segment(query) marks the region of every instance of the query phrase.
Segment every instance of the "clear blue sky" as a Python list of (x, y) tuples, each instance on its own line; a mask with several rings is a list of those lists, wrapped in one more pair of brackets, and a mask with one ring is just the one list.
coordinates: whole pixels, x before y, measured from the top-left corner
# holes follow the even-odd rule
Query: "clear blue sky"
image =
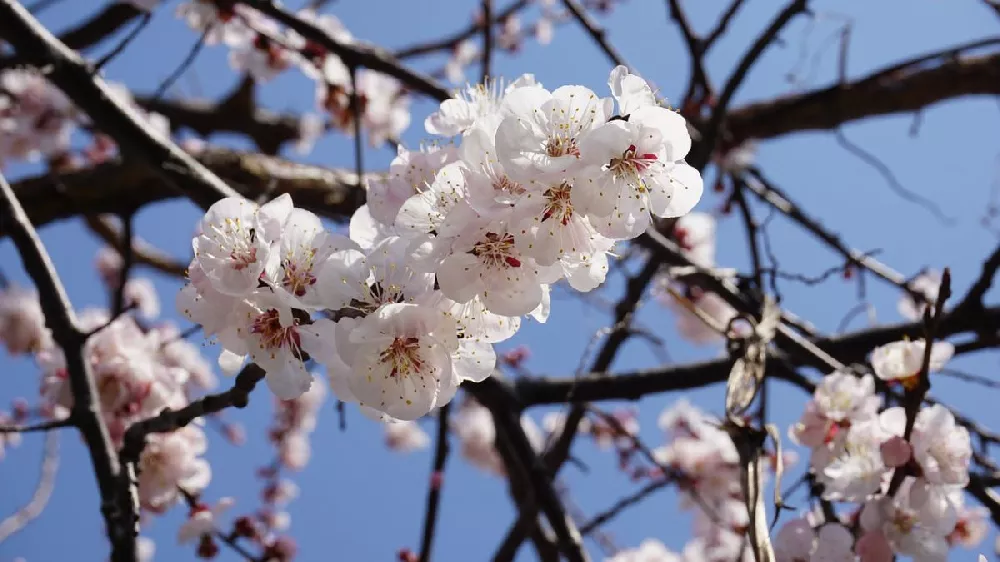
[[(891, 192), (876, 171), (841, 149), (827, 133), (798, 134), (762, 144), (758, 160), (769, 177), (851, 244), (864, 251), (881, 249), (879, 258), (908, 275), (925, 266), (952, 267), (957, 294), (967, 287), (997, 240), (979, 224), (1000, 171), (1000, 112), (995, 99), (982, 98), (943, 103), (925, 112), (919, 137), (909, 136), (912, 116), (882, 118), (844, 128), (850, 137), (881, 157), (905, 186), (937, 202), (958, 224), (949, 228)], [(292, 532), (300, 544), (300, 561), (391, 561), (400, 547), (418, 548), (432, 452), (399, 456), (383, 447), (381, 428), (349, 407), (347, 433), (338, 431), (332, 402), (325, 407), (313, 439), (313, 460), (303, 472), (293, 475), (303, 494), (291, 504)], [(812, 2), (823, 16), (811, 30), (801, 16), (752, 71), (735, 101), (762, 99), (796, 89), (786, 79), (805, 41), (811, 54), (832, 35), (845, 16), (854, 20), (848, 72), (853, 76), (909, 56), (996, 33), (1000, 22), (976, 0), (885, 0), (881, 2)], [(62, 440), (62, 462), (54, 495), (43, 517), (0, 546), (0, 562), (23, 556), (30, 562), (100, 561), (107, 550), (89, 460), (75, 433), (66, 430)], [(504, 483), (471, 467), (454, 454), (448, 466), (434, 558), (441, 562), (480, 560), (490, 556), (515, 517)], [(603, 21), (624, 57), (673, 101), (680, 96), (687, 79), (687, 56), (676, 29), (668, 20), (664, 1), (627, 0)], [(466, 26), (478, 3), (468, 0), (340, 0), (329, 7), (356, 36), (394, 48)], [(603, 93), (610, 65), (573, 23), (557, 27), (553, 44), (542, 48), (529, 40), (520, 56), (498, 56), (493, 73), (510, 77), (531, 71), (547, 86), (581, 83)], [(258, 505), (255, 469), (271, 460), (272, 451), (262, 432), (270, 420), (271, 398), (263, 388), (253, 395), (250, 408), (226, 414), (247, 427), (250, 442), (238, 449), (212, 434), (209, 454), (215, 475), (205, 497), (237, 496), (237, 511), (249, 511)], [(608, 314), (557, 292), (550, 324), (527, 323), (520, 334), (501, 348), (528, 342), (533, 347), (530, 371), (555, 376), (572, 374), (592, 333), (608, 323)], [(171, 16), (176, 0), (161, 9), (134, 45), (107, 68), (109, 78), (127, 83), (136, 92), (150, 92), (183, 57), (197, 37)], [(42, 235), (77, 308), (106, 303), (92, 262), (99, 245), (77, 220), (44, 227)], [(676, 495), (664, 490), (608, 525), (619, 546), (634, 546), (647, 537), (657, 537), (676, 550), (684, 545), (690, 517), (678, 514)], [(588, 475), (569, 465), (562, 473), (577, 503), (589, 514), (602, 510), (634, 487), (616, 468), (616, 459), (580, 440), (575, 453), (591, 467)], [(856, 285), (835, 277), (820, 287), (782, 284), (785, 307), (830, 331), (856, 302)], [(749, 3), (708, 59), (708, 70), (718, 85), (782, 2), (760, 0)], [(178, 256), (187, 256), (197, 210), (189, 203), (175, 202), (142, 211), (138, 234)], [(0, 518), (27, 500), (36, 481), (43, 437), (31, 434), (0, 463)], [(779, 218), (771, 225), (771, 238), (784, 269), (812, 275), (838, 263), (833, 254)], [(227, 68), (223, 47), (206, 48), (188, 79), (180, 80), (180, 93), (216, 97), (238, 80)], [(1000, 425), (994, 392), (939, 378), (933, 392), (994, 428)], [(651, 303), (639, 317), (665, 337), (672, 360), (682, 362), (717, 355), (718, 348), (695, 348), (676, 337), (670, 312)], [(275, 110), (312, 110), (313, 86), (298, 77), (278, 80), (260, 91), (264, 105)], [(0, 406), (17, 396), (37, 397), (38, 375), (30, 360), (0, 359)], [(145, 529), (157, 543), (157, 560), (193, 560), (192, 549), (175, 546), (175, 532), (186, 511), (180, 506)], [(740, 222), (734, 217), (721, 223), (718, 262), (729, 267), (747, 265)], [(663, 442), (655, 423), (659, 412), (679, 396), (658, 394), (639, 401), (643, 439), (653, 447)], [(320, 143), (306, 159), (325, 166), (351, 166), (350, 141), (334, 135)], [(778, 384), (771, 405), (772, 418), (785, 428), (799, 416), (806, 397)], [(882, 322), (898, 321), (895, 290), (869, 279), (868, 296)], [(619, 355), (614, 370), (655, 366), (660, 362), (642, 342), (630, 342)], [(66, 2), (42, 18), (58, 30), (97, 10), (81, 2)], [(690, 0), (686, 3), (696, 29), (705, 30), (728, 1)], [(995, 378), (996, 354), (982, 353), (956, 361), (954, 366)], [(819, 58), (811, 85), (825, 85), (835, 78), (837, 49), (828, 49)], [(18, 282), (26, 280), (9, 241), (1, 241), (0, 260), (5, 274)], [(413, 146), (426, 137), (421, 124), (431, 104), (418, 101), (405, 141)], [(718, 387), (685, 394), (695, 403), (718, 414), (723, 390)], [(179, 281), (154, 276), (169, 318)], [(368, 150), (365, 162), (373, 168), (385, 167), (393, 155), (388, 149)], [(614, 279), (602, 295), (614, 301), (621, 292), (621, 280)], [(712, 211), (721, 201), (709, 192), (698, 209)], [(9, 172), (14, 179), (31, 168), (14, 166)], [(444, 59), (431, 59), (422, 68), (437, 68)], [(958, 553), (955, 560), (972, 560), (973, 553)], [(602, 558), (595, 544), (587, 543), (596, 559)], [(218, 560), (237, 560), (225, 549)]]

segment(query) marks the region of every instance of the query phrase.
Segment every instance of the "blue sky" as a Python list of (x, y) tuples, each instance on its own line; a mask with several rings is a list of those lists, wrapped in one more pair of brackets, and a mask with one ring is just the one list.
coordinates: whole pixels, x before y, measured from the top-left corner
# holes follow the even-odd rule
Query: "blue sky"
[[(761, 144), (758, 162), (769, 177), (850, 244), (863, 251), (880, 250), (879, 258), (909, 276), (924, 267), (951, 267), (957, 295), (969, 285), (997, 240), (980, 225), (1000, 171), (1000, 109), (992, 98), (945, 102), (925, 111), (918, 136), (910, 136), (912, 115), (873, 119), (843, 128), (848, 137), (879, 156), (906, 187), (936, 202), (957, 223), (950, 227), (893, 193), (876, 171), (839, 147), (829, 133), (798, 133)], [(390, 561), (401, 547), (418, 548), (432, 451), (400, 456), (383, 447), (381, 428), (349, 407), (347, 432), (339, 431), (332, 402), (325, 407), (313, 439), (313, 460), (303, 472), (291, 474), (303, 493), (289, 508), (301, 560)], [(974, 0), (885, 0), (881, 2), (812, 2), (817, 20), (799, 17), (756, 65), (736, 97), (737, 104), (798, 90), (787, 78), (807, 48), (810, 86), (826, 85), (836, 78), (837, 48), (828, 48), (814, 56), (845, 21), (853, 21), (848, 72), (853, 77), (906, 57), (997, 33), (997, 18)], [(106, 547), (89, 460), (76, 434), (67, 430), (62, 437), (62, 462), (55, 493), (44, 516), (0, 546), (0, 562), (23, 556), (30, 562), (102, 560)], [(466, 464), (456, 453), (448, 463), (435, 555), (442, 562), (486, 559), (497, 546), (514, 518), (505, 483)], [(688, 74), (686, 51), (662, 1), (627, 0), (602, 21), (626, 59), (672, 101), (682, 95)], [(339, 0), (328, 7), (358, 37), (395, 48), (465, 27), (478, 1)], [(529, 71), (548, 87), (579, 83), (604, 92), (610, 64), (572, 22), (558, 27), (549, 47), (529, 41), (518, 56), (498, 55), (493, 73), (510, 78)], [(549, 324), (528, 323), (503, 349), (527, 342), (534, 352), (527, 367), (536, 374), (570, 376), (593, 333), (610, 321), (608, 313), (558, 291)], [(250, 511), (259, 504), (255, 470), (273, 457), (263, 432), (270, 420), (271, 398), (262, 388), (253, 395), (250, 408), (225, 415), (247, 426), (249, 443), (236, 448), (212, 433), (209, 455), (215, 475), (205, 497), (237, 496), (236, 512)], [(171, 16), (176, 0), (161, 9), (133, 46), (107, 68), (108, 78), (126, 83), (137, 92), (150, 92), (182, 60), (197, 37)], [(105, 304), (105, 296), (92, 264), (99, 244), (77, 220), (44, 227), (42, 235), (76, 308)], [(674, 492), (663, 490), (606, 526), (623, 548), (654, 536), (677, 550), (684, 544), (690, 518), (679, 513)], [(569, 465), (561, 474), (578, 505), (592, 515), (636, 487), (616, 469), (617, 460), (581, 439), (574, 452), (589, 465), (589, 474)], [(857, 300), (856, 284), (836, 277), (815, 288), (785, 281), (781, 286), (784, 307), (831, 332)], [(187, 202), (172, 202), (141, 211), (137, 231), (143, 238), (186, 260), (198, 211)], [(771, 239), (783, 269), (812, 276), (840, 262), (832, 253), (785, 220), (777, 217), (770, 226)], [(37, 477), (43, 437), (31, 434), (0, 463), (0, 517), (28, 499)], [(782, 2), (750, 2), (706, 61), (717, 85)], [(222, 47), (206, 48), (188, 77), (179, 81), (177, 95), (217, 97), (236, 83)], [(934, 393), (991, 427), (1000, 426), (993, 392), (948, 379), (935, 380)], [(651, 302), (638, 317), (665, 339), (671, 360), (682, 362), (720, 355), (720, 348), (692, 346), (677, 337), (670, 312)], [(301, 77), (286, 77), (264, 86), (260, 93), (262, 104), (274, 110), (309, 111), (313, 106), (313, 86)], [(0, 357), (0, 408), (16, 397), (37, 398), (38, 372), (30, 361)], [(157, 560), (193, 560), (191, 549), (176, 546), (174, 536), (186, 510), (180, 507), (150, 523), (145, 532), (157, 541)], [(720, 222), (718, 260), (724, 266), (747, 267), (741, 222), (734, 215)], [(331, 134), (305, 160), (328, 166), (353, 166), (351, 140)], [(660, 411), (681, 396), (659, 394), (639, 401), (642, 438), (653, 447), (663, 442), (655, 422)], [(785, 428), (799, 416), (805, 397), (778, 383), (771, 402), (771, 417)], [(895, 289), (870, 278), (866, 290), (881, 323), (897, 321)], [(655, 366), (661, 362), (645, 343), (632, 340), (619, 354), (613, 370)], [(97, 10), (82, 3), (64, 3), (46, 13), (43, 21), (59, 29)], [(695, 29), (706, 30), (728, 2), (721, 0), (686, 1)], [(995, 378), (996, 354), (982, 353), (956, 360), (955, 367)], [(433, 105), (422, 101), (413, 104), (413, 124), (403, 138), (412, 147), (427, 138), (421, 122)], [(27, 282), (9, 241), (0, 241), (0, 265), (11, 280)], [(721, 411), (722, 387), (683, 394), (712, 413)], [(142, 271), (156, 280), (168, 317), (177, 318), (170, 305), (180, 282)], [(385, 167), (394, 155), (389, 149), (367, 150), (364, 162), (373, 169)], [(601, 296), (614, 301), (621, 294), (621, 279), (611, 279)], [(716, 211), (720, 198), (708, 192), (698, 209)], [(426, 70), (439, 68), (444, 58), (428, 58), (417, 65)], [(16, 165), (6, 172), (14, 179), (32, 169)], [(246, 147), (244, 140), (219, 137), (218, 141)], [(970, 560), (974, 554), (960, 551), (953, 559)], [(596, 560), (602, 559), (595, 544), (587, 543)], [(522, 560), (532, 560), (530, 549), (522, 549)], [(224, 549), (219, 560), (237, 560)], [(529, 411), (537, 420), (545, 410)], [(851, 327), (864, 327), (862, 316)]]

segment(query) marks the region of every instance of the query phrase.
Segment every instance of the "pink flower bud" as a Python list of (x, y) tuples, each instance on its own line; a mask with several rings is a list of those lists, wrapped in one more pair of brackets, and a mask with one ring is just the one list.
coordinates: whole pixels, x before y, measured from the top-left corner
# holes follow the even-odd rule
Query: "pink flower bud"
[(883, 461), (886, 466), (894, 468), (905, 465), (910, 459), (912, 454), (912, 448), (906, 440), (898, 436), (894, 436), (882, 444), (880, 448)]

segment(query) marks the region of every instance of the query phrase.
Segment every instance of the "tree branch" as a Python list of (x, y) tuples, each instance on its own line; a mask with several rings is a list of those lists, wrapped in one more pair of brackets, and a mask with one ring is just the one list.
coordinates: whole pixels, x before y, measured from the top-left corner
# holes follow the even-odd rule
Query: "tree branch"
[(433, 462), (424, 521), (424, 527), (419, 558), (419, 562), (428, 562), (431, 558), (431, 551), (436, 528), (438, 508), (440, 504), (441, 488), (443, 484), (444, 467), (450, 450), (448, 442), (448, 424), (450, 409), (450, 404), (446, 404), (439, 411), (437, 443)]
[(15, 0), (0, 0), (0, 33), (22, 54), (30, 57), (32, 63), (41, 66), (52, 65), (47, 77), (91, 117), (99, 129), (114, 139), (125, 156), (143, 163), (155, 170), (166, 182), (205, 209), (220, 198), (238, 195), (220, 179), (173, 143), (152, 131), (135, 110), (124, 103), (104, 82), (82, 58), (53, 36)]
[[(39, 225), (80, 215), (119, 214), (145, 205), (180, 196), (161, 177), (139, 162), (106, 162), (92, 168), (60, 174), (46, 174), (20, 181), (13, 187), (32, 222)], [(355, 172), (296, 163), (273, 157), (224, 149), (208, 149), (195, 156), (200, 163), (233, 185), (237, 192), (254, 201), (263, 193), (290, 194), (298, 207), (302, 207), (328, 218), (345, 221), (365, 202), (365, 190), (359, 189)], [(363, 183), (383, 176), (380, 174), (370, 174)], [(0, 224), (0, 235), (6, 235), (6, 228)]]
[(135, 556), (135, 535), (132, 523), (138, 517), (120, 498), (116, 484), (119, 467), (107, 429), (100, 415), (100, 405), (96, 399), (97, 394), (89, 365), (84, 355), (84, 345), (88, 336), (79, 328), (70, 302), (49, 257), (24, 211), (6, 180), (0, 175), (0, 221), (15, 244), (25, 269), (35, 283), (46, 322), (56, 342), (63, 350), (73, 401), (71, 416), (83, 437), (90, 455), (101, 498), (101, 510), (112, 545), (114, 562), (132, 561)]
[(985, 56), (943, 59), (939, 65), (929, 68), (916, 67), (890, 71), (880, 70), (856, 81), (817, 90), (746, 105), (731, 111), (726, 118), (726, 128), (735, 143), (749, 138), (768, 139), (791, 133), (813, 130), (830, 130), (849, 122), (871, 117), (916, 111), (939, 102), (962, 96), (1000, 94), (1000, 53)]
[(45, 508), (55, 487), (55, 479), (59, 464), (59, 436), (55, 433), (51, 433), (46, 436), (39, 480), (35, 490), (30, 500), (16, 512), (0, 522), (0, 543), (24, 528), (28, 523), (38, 517)]
[(306, 39), (317, 43), (339, 57), (348, 68), (365, 67), (395, 78), (412, 90), (428, 96), (438, 101), (443, 101), (452, 97), (451, 93), (431, 78), (401, 65), (390, 53), (376, 46), (357, 41), (346, 44), (340, 42), (323, 29), (299, 18), (270, 0), (241, 0), (240, 3), (250, 6), (300, 34)]

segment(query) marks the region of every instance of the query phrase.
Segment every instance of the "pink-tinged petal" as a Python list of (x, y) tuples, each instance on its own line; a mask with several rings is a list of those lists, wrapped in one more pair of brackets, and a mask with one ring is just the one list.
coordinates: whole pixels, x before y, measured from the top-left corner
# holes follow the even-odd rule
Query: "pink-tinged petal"
[(272, 241), (277, 241), (282, 234), (282, 230), (285, 223), (288, 220), (294, 209), (293, 203), (290, 195), (286, 193), (261, 206), (257, 212), (261, 227), (263, 230), (262, 234), (265, 240)]
[(664, 207), (656, 209), (655, 215), (668, 218), (682, 216), (692, 211), (702, 197), (704, 189), (703, 179), (698, 171), (685, 163), (679, 163), (669, 169), (671, 191), (669, 201)]
[(283, 364), (269, 365), (275, 367), (284, 367), (279, 369), (274, 368), (270, 369), (265, 368), (266, 372), (265, 381), (272, 392), (281, 400), (289, 400), (297, 398), (308, 391), (313, 381), (313, 376), (306, 370), (301, 361), (292, 357), (287, 357)]
[(468, 380), (474, 382), (481, 382), (492, 374), (496, 365), (496, 355), (492, 345), (488, 343), (478, 342), (471, 340), (462, 340), (457, 350), (452, 357), (453, 368), (456, 376), (461, 380)]
[(690, 150), (691, 146), (691, 138), (687, 128), (687, 122), (679, 113), (659, 106), (646, 106), (630, 114), (629, 122), (646, 127), (656, 128), (662, 136), (663, 141), (667, 147), (667, 161), (676, 161), (684, 159)]
[(449, 256), (442, 261), (437, 272), (437, 280), (442, 293), (449, 298), (459, 303), (468, 302), (483, 290), (483, 284), (480, 278), (481, 263), (476, 256), (466, 253), (457, 253)]

